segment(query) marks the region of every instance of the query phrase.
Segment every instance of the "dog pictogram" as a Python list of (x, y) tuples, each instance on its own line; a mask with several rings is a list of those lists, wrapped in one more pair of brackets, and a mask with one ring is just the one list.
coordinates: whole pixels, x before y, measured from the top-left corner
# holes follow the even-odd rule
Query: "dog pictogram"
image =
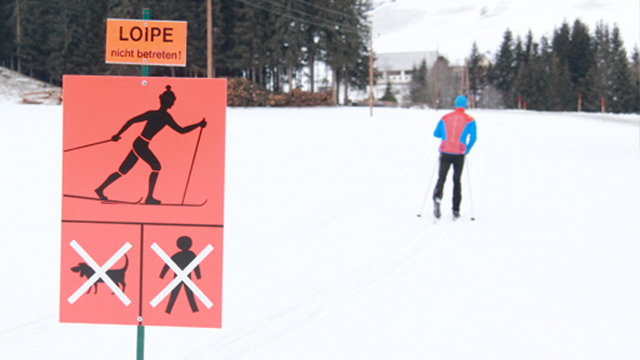
[(165, 311), (170, 314), (180, 291), (184, 285), (185, 291), (191, 308), (194, 313), (198, 311), (194, 295), (198, 297), (208, 309), (214, 305), (201, 290), (195, 285), (191, 279), (191, 272), (195, 273), (197, 279), (201, 279), (201, 274), (199, 265), (213, 249), (212, 245), (207, 245), (203, 251), (197, 256), (190, 249), (192, 245), (192, 241), (190, 237), (184, 236), (177, 239), (177, 247), (182, 250), (170, 257), (155, 243), (150, 246), (165, 263), (160, 275), (160, 279), (164, 277), (170, 268), (175, 274), (174, 280), (167, 285), (150, 303), (154, 309), (170, 292), (171, 295)]
[(67, 299), (70, 304), (73, 304), (81, 296), (85, 293), (85, 291), (89, 292), (91, 287), (96, 283), (96, 293), (97, 291), (97, 282), (100, 281), (106, 284), (121, 301), (126, 307), (132, 302), (124, 293), (124, 273), (122, 273), (122, 282), (123, 291), (119, 287), (114, 281), (120, 282), (118, 276), (119, 276), (117, 271), (115, 274), (116, 279), (112, 279), (110, 275), (109, 270), (119, 259), (126, 255), (127, 251), (132, 248), (132, 245), (128, 242), (123, 245), (103, 266), (99, 266), (83, 248), (73, 239), (70, 244), (70, 245), (80, 256), (94, 273), (88, 277), (87, 281), (79, 288)]
[[(126, 284), (125, 281), (125, 274), (129, 263), (127, 255), (125, 253), (125, 265), (120, 269), (111, 269), (106, 271), (106, 275), (113, 280), (116, 285), (122, 287), (122, 292), (124, 292)], [(95, 270), (86, 263), (82, 262), (76, 266), (70, 269), (74, 272), (79, 273), (79, 277), (85, 277), (88, 279), (92, 277), (95, 273)], [(94, 294), (97, 294), (98, 288), (98, 283), (104, 283), (104, 280), (101, 278), (94, 283)], [(91, 288), (90, 287), (86, 294), (90, 293)]]

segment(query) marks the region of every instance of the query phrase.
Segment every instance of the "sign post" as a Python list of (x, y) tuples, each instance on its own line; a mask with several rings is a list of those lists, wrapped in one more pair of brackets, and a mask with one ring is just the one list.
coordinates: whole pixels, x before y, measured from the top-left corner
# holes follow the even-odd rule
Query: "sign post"
[[(140, 317), (138, 318), (137, 335), (137, 345), (136, 360), (144, 360), (144, 326), (140, 323), (142, 323), (142, 318)], [(150, 73), (149, 65), (142, 65), (141, 74), (144, 77), (148, 77)], [(150, 20), (151, 18), (150, 13), (150, 9), (143, 9), (143, 20)]]
[[(142, 68), (142, 74), (140, 74), (144, 77), (148, 77), (149, 75), (150, 70), (149, 69), (149, 65), (143, 65)], [(145, 20), (149, 20), (151, 19), (150, 10), (151, 9), (143, 9), (143, 19)], [(144, 330), (142, 330), (142, 334), (143, 334), (144, 334)], [(142, 339), (143, 338), (145, 337), (142, 335)], [(140, 335), (138, 337), (140, 340)], [(139, 358), (142, 359), (142, 357)]]
[(62, 223), (61, 245), (60, 322), (137, 325), (137, 360), (144, 359), (145, 325), (220, 328), (221, 324), (226, 89), (226, 79), (210, 79), (149, 77), (149, 65), (170, 66), (186, 66), (186, 21), (150, 21), (150, 10), (145, 8), (142, 20), (108, 19), (105, 61), (109, 63), (142, 65), (142, 77), (80, 76), (64, 75)]

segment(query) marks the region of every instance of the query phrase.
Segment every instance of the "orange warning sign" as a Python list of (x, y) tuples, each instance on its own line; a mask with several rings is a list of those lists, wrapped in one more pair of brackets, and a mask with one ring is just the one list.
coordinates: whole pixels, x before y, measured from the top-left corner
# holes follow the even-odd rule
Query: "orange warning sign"
[(222, 263), (224, 205), (226, 79), (116, 77), (102, 76), (64, 76), (62, 216), (60, 322), (209, 327), (221, 327)]
[(186, 66), (187, 22), (179, 21), (137, 20), (107, 19), (106, 46), (105, 58), (106, 63), (125, 64), (179, 66)]

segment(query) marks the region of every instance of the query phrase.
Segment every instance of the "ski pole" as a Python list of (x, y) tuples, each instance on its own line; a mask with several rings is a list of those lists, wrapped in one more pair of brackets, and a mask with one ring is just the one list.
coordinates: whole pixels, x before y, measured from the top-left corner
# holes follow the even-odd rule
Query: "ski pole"
[(421, 212), (416, 215), (421, 218), (421, 214), (423, 210), (428, 196), (431, 191), (431, 187), (435, 173), (438, 164), (437, 160), (434, 164), (434, 166), (431, 177), (430, 176), (430, 181), (425, 194), (422, 205), (420, 211)]
[(105, 140), (89, 144), (84, 145), (69, 149), (64, 150), (64, 152), (67, 152), (81, 149), (93, 146), (98, 145), (109, 142), (114, 141), (111, 139), (107, 139), (109, 140)]
[(190, 180), (190, 179), (195, 161), (196, 156), (201, 138), (202, 133), (203, 131), (203, 127), (201, 127), (200, 130), (197, 141), (193, 156), (187, 181), (181, 204), (184, 204), (185, 199)]
[(471, 216), (470, 220), (473, 221), (475, 221), (473, 206), (472, 195), (472, 190), (470, 178), (470, 164), (467, 157), (466, 161), (467, 163), (467, 173), (469, 192), (469, 198), (471, 210)]

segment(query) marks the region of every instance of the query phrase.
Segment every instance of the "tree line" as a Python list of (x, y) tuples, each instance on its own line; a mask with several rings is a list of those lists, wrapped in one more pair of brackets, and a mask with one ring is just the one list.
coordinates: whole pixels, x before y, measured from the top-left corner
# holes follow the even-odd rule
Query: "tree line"
[[(314, 92), (315, 62), (322, 61), (332, 70), (334, 91), (339, 91), (339, 84), (364, 88), (368, 80), (368, 54), (367, 41), (369, 34), (366, 15), (371, 6), (367, 0), (212, 0), (214, 76), (243, 77), (274, 91), (281, 91), (286, 83), (289, 89), (297, 88), (308, 79)], [(104, 64), (106, 18), (141, 19), (143, 9), (150, 9), (152, 19), (188, 21), (187, 67), (150, 67), (151, 75), (164, 76), (204, 77), (207, 70), (206, 0), (0, 0), (0, 64), (44, 81), (59, 85), (63, 74), (135, 75), (140, 73), (140, 67)]]
[[(626, 52), (618, 25), (611, 27), (600, 20), (593, 32), (578, 19), (571, 26), (566, 22), (554, 30), (550, 39), (544, 36), (537, 42), (530, 30), (523, 39), (507, 29), (493, 59), (486, 59), (474, 42), (466, 62), (470, 100), (478, 107), (491, 108), (523, 108), (534, 110), (563, 111), (577, 111), (579, 106), (581, 111), (600, 111), (603, 99), (606, 111), (617, 113), (631, 113), (640, 111), (640, 56), (637, 46), (630, 58)], [(426, 64), (414, 67), (411, 88), (411, 102), (435, 106), (436, 94), (435, 83), (439, 85), (441, 106), (452, 105), (454, 97), (462, 92), (462, 71), (458, 68), (449, 66), (447, 59), (442, 56), (431, 69), (427, 69)], [(436, 82), (436, 68), (441, 78)]]

